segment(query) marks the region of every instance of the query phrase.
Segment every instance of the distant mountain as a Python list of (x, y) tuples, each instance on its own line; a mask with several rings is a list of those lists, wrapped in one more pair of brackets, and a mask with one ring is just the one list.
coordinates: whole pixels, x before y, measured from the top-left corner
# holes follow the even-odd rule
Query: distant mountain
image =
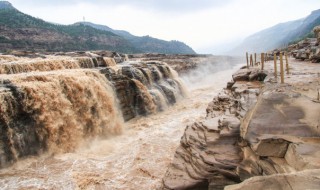
[(86, 25), (59, 25), (46, 22), (23, 13), (13, 8), (11, 4), (7, 2), (1, 1), (0, 4), (1, 9), (0, 10), (0, 51), (17, 50), (46, 51), (65, 51), (88, 50), (98, 50), (103, 49), (128, 53), (141, 52), (137, 49), (129, 42), (125, 39), (111, 32), (99, 30)]
[(288, 22), (278, 24), (270, 28), (265, 29), (250, 36), (245, 39), (239, 46), (234, 49), (231, 53), (238, 54), (242, 54), (246, 51), (253, 52), (262, 52), (275, 49), (275, 48), (279, 48), (287, 46), (288, 44), (302, 39), (306, 37), (312, 37), (313, 35), (312, 30), (315, 26), (320, 25), (320, 10), (313, 11), (309, 16), (304, 18)]
[(195, 54), (195, 52), (193, 49), (182, 42), (176, 41), (168, 41), (162, 40), (148, 36), (139, 37), (132, 34), (126, 31), (122, 30), (115, 30), (107, 26), (96, 24), (89, 22), (79, 22), (75, 24), (81, 24), (93, 27), (94, 28), (114, 33), (126, 39), (130, 42), (137, 48), (143, 52), (149, 53), (153, 53), (155, 52), (159, 53), (174, 54)]
[(0, 1), (0, 9), (15, 9), (12, 5), (12, 4), (6, 1)]
[[(110, 28), (108, 30), (104, 25), (102, 29), (96, 26), (93, 27), (84, 23), (78, 23), (70, 25), (63, 25), (51, 23), (42, 20), (23, 13), (14, 8), (8, 1), (0, 1), (0, 52), (4, 52), (12, 50), (46, 51), (74, 51), (97, 50), (107, 50), (125, 53), (142, 53), (147, 52), (176, 54), (195, 53), (192, 49), (181, 42), (172, 41), (168, 42), (148, 37), (137, 38), (126, 31), (117, 31)], [(128, 39), (135, 38), (135, 42)]]

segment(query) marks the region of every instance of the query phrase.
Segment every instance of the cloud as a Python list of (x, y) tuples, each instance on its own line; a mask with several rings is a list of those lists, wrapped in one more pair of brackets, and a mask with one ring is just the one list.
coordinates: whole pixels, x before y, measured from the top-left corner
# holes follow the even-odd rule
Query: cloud
[(98, 6), (107, 6), (111, 7), (126, 6), (142, 9), (154, 11), (165, 12), (173, 12), (180, 13), (185, 12), (196, 11), (213, 7), (220, 7), (225, 5), (235, 0), (223, 0), (225, 1), (217, 0), (89, 0), (53, 0), (55, 1), (47, 0), (14, 0), (11, 2), (18, 4), (25, 4), (31, 6), (66, 6), (82, 4), (90, 4)]
[(258, 31), (272, 26), (280, 22), (284, 22), (301, 18), (307, 16), (313, 10), (320, 8), (320, 0), (244, 0), (183, 0), (97, 0), (57, 0), (53, 1), (43, 0), (9, 0), (14, 6), (23, 12), (50, 22), (65, 24), (71, 24), (81, 20), (85, 17), (86, 21), (106, 25), (112, 28), (117, 29), (126, 30), (135, 35), (141, 36), (148, 35), (158, 38), (168, 40), (177, 40), (182, 41), (189, 45), (199, 53), (211, 53), (220, 52), (224, 49), (232, 49), (232, 43), (237, 42), (250, 35)]

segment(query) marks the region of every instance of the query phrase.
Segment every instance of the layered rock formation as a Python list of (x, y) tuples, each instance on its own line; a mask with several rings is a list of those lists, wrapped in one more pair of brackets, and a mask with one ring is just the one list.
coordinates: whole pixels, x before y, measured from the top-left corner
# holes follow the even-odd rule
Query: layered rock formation
[[(318, 157), (320, 150), (320, 133), (319, 126), (320, 110), (318, 92), (320, 82), (317, 76), (317, 70), (312, 67), (306, 72), (302, 72), (301, 65), (296, 70), (292, 64), (292, 77), (285, 78), (289, 84), (274, 84), (275, 79), (268, 78), (266, 83), (261, 83), (267, 74), (256, 69), (251, 70), (242, 69), (233, 75), (234, 82), (228, 84), (229, 88), (220, 93), (208, 106), (206, 119), (187, 126), (179, 147), (176, 151), (173, 161), (163, 179), (163, 189), (225, 189), (259, 189), (263, 188), (274, 189), (316, 189), (320, 188), (319, 177), (320, 161)], [(249, 76), (254, 73), (261, 73), (254, 79)], [(268, 69), (273, 66), (267, 65)]]
[[(164, 189), (194, 189), (198, 188), (223, 189), (224, 186), (240, 182), (240, 178), (237, 173), (237, 169), (243, 158), (241, 148), (238, 144), (240, 141), (240, 121), (255, 101), (261, 85), (256, 79), (264, 80), (266, 74), (256, 69), (242, 69), (233, 75), (234, 81), (232, 87), (232, 91), (226, 89), (218, 95), (208, 106), (206, 119), (202, 121), (197, 122), (192, 125), (187, 127), (181, 140), (181, 144), (177, 150), (172, 164), (170, 166), (163, 180)], [(249, 81), (249, 77), (251, 81), (247, 85), (243, 81)]]

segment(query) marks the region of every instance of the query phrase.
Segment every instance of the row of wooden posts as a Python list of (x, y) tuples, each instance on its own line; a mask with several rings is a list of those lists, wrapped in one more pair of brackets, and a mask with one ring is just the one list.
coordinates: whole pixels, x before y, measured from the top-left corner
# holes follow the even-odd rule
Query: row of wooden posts
[[(249, 60), (249, 56), (248, 52), (246, 52), (247, 68), (253, 67), (254, 66), (261, 65), (261, 70), (264, 70), (264, 65), (268, 60), (267, 56), (269, 55), (262, 52), (260, 58), (261, 62), (257, 62), (257, 55), (258, 54), (254, 53), (254, 61), (253, 60), (253, 56), (251, 53), (250, 56), (250, 62)], [(284, 53), (280, 52), (279, 56), (280, 62), (280, 69), (281, 83), (284, 83), (284, 70), (283, 59), (285, 56), (286, 66), (286, 71), (288, 75), (289, 73), (289, 67), (288, 56), (286, 52)], [(277, 80), (278, 73), (277, 68), (277, 54), (275, 53), (273, 54), (274, 60), (274, 75)]]

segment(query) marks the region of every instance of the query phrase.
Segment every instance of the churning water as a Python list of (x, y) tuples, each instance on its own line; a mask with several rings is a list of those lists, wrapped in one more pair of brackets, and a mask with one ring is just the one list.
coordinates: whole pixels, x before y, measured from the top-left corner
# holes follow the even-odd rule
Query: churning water
[[(84, 141), (71, 153), (48, 153), (41, 156), (26, 158), (9, 167), (0, 170), (0, 187), (4, 189), (156, 189), (160, 187), (162, 179), (178, 145), (186, 125), (205, 117), (205, 108), (217, 92), (225, 86), (227, 81), (231, 79), (231, 75), (239, 66), (234, 64), (222, 63), (208, 63), (187, 75), (181, 77), (189, 91), (187, 97), (178, 101), (175, 105), (171, 106), (162, 101), (161, 105), (169, 107), (166, 110), (152, 114), (146, 117), (137, 117), (122, 125), (122, 134), (105, 137), (90, 138), (90, 142)], [(95, 98), (102, 95), (113, 97), (112, 93), (95, 95), (99, 92), (86, 91), (76, 96), (89, 105), (88, 109), (76, 111), (84, 111), (83, 115), (73, 118), (74, 111), (66, 105), (66, 109), (70, 109), (69, 121), (79, 128), (78, 124), (86, 120), (85, 115), (95, 103), (96, 100), (84, 100), (82, 96), (89, 94)], [(110, 88), (100, 81), (104, 80), (94, 73), (79, 71), (72, 75), (82, 75), (84, 79), (87, 75), (94, 75), (95, 86), (86, 86), (86, 88)], [(25, 80), (21, 85), (30, 89), (30, 96), (37, 97), (37, 88), (45, 88), (42, 83), (32, 85), (27, 82), (32, 81), (32, 76), (29, 80)], [(56, 82), (54, 78), (49, 77), (42, 80), (49, 80), (52, 88), (61, 84)], [(64, 141), (70, 141), (70, 148), (75, 148), (71, 143), (73, 136), (65, 136)], [(105, 116), (97, 115), (107, 120), (109, 116), (115, 114), (115, 110), (108, 110), (111, 112)], [(68, 75), (60, 75), (68, 86), (70, 81)], [(120, 121), (111, 126), (108, 130), (117, 130)], [(46, 122), (46, 115), (39, 114), (40, 119)], [(97, 129), (93, 129), (92, 134), (102, 132)], [(52, 125), (58, 125), (59, 121), (52, 120)], [(148, 102), (152, 97), (146, 97)], [(77, 82), (84, 83), (83, 79)], [(140, 83), (136, 85), (143, 88)], [(46, 107), (38, 109), (51, 109)], [(31, 103), (30, 106), (38, 106)], [(66, 97), (61, 97), (61, 101)], [(154, 109), (151, 105), (150, 109)]]

